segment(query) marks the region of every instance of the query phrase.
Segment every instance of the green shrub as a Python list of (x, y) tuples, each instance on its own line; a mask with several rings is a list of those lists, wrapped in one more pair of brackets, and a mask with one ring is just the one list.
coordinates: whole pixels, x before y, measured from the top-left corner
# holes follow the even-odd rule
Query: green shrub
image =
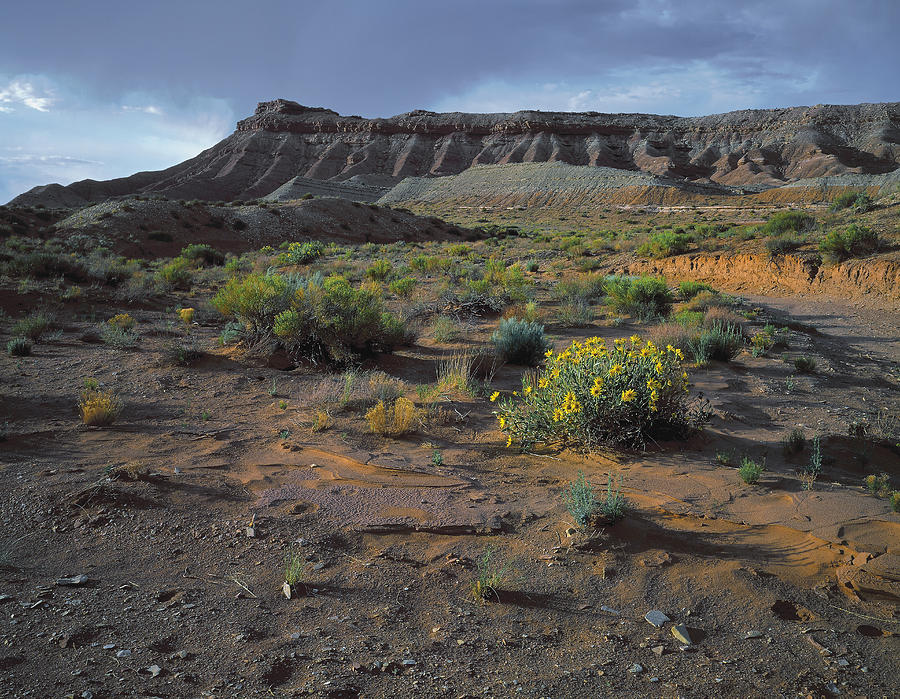
[(414, 257), (410, 261), (410, 266), (413, 270), (425, 273), (431, 273), (445, 270), (450, 267), (451, 261), (447, 258), (439, 256), (419, 255)]
[(599, 502), (599, 508), (603, 516), (607, 523), (612, 524), (621, 519), (625, 516), (629, 508), (629, 504), (625, 497), (621, 494), (621, 479), (617, 480), (615, 490), (613, 490), (613, 478), (608, 474), (606, 492)]
[(100, 325), (100, 336), (104, 343), (117, 349), (121, 349), (130, 348), (136, 346), (138, 338), (137, 333), (132, 329), (108, 323), (104, 323)]
[(539, 324), (513, 318), (501, 319), (498, 330), (493, 333), (491, 339), (498, 354), (507, 362), (529, 366), (535, 366), (541, 362), (544, 354), (550, 346), (544, 335), (544, 326)]
[(693, 281), (683, 281), (679, 283), (678, 290), (679, 298), (683, 301), (687, 301), (693, 298), (702, 291), (715, 291), (712, 287), (704, 283)]
[(655, 317), (664, 317), (669, 314), (673, 300), (672, 295), (662, 278), (645, 277), (611, 276), (604, 280), (603, 288), (608, 297), (610, 306), (617, 312), (630, 314), (641, 319), (649, 319)]
[(794, 428), (791, 433), (782, 440), (782, 449), (786, 457), (791, 457), (802, 452), (805, 448), (806, 444), (805, 436), (802, 430)]
[(212, 304), (223, 316), (241, 321), (251, 340), (259, 339), (268, 334), (273, 326), (275, 317), (290, 306), (292, 290), (284, 276), (279, 274), (250, 274), (240, 279), (231, 278), (212, 300)]
[(7, 342), (6, 347), (7, 354), (10, 356), (27, 356), (31, 354), (32, 348), (32, 344), (28, 339), (21, 337), (11, 339)]
[(597, 499), (593, 487), (587, 480), (583, 471), (578, 471), (577, 477), (563, 492), (562, 496), (567, 509), (578, 526), (585, 527), (590, 523), (597, 506)]
[(317, 241), (297, 242), (292, 242), (288, 244), (286, 250), (278, 255), (278, 262), (283, 265), (295, 265), (306, 264), (316, 259), (322, 255), (324, 251), (324, 246), (321, 242)]
[(234, 321), (226, 323), (219, 337), (219, 344), (224, 347), (225, 346), (236, 344), (242, 340), (244, 336), (245, 327), (242, 323)]
[(366, 270), (365, 275), (366, 278), (376, 281), (383, 281), (389, 278), (393, 273), (393, 265), (389, 260), (381, 258), (377, 260)]
[(536, 443), (570, 445), (592, 449), (602, 444), (642, 447), (648, 439), (685, 438), (708, 418), (706, 411), (689, 406), (687, 373), (682, 368), (683, 353), (675, 347), (658, 348), (651, 342), (643, 344), (638, 336), (629, 339), (619, 338), (610, 349), (600, 337), (593, 337), (581, 342), (576, 341), (560, 354), (549, 353), (548, 365), (538, 372), (524, 375), (521, 393), (501, 400), (495, 412), (511, 446), (514, 439), (526, 450)]
[(594, 313), (591, 307), (587, 302), (580, 300), (576, 300), (563, 303), (558, 309), (556, 313), (556, 322), (563, 327), (570, 327), (575, 328), (586, 327), (592, 324), (594, 320)]
[(890, 497), (890, 502), (892, 510), (896, 512), (900, 513), (900, 491), (894, 491)]
[(789, 236), (775, 237), (766, 240), (765, 245), (768, 252), (771, 257), (781, 256), (797, 250), (805, 244), (805, 240), (803, 238), (787, 235)]
[(807, 356), (799, 356), (794, 359), (794, 365), (796, 370), (801, 373), (815, 373), (816, 363), (814, 358)]
[(683, 309), (673, 315), (672, 319), (677, 323), (683, 327), (694, 327), (702, 325), (705, 315), (703, 311), (694, 311)]
[(180, 252), (180, 257), (200, 267), (211, 266), (215, 266), (224, 264), (225, 258), (224, 254), (207, 244), (189, 244)]
[(563, 278), (552, 288), (552, 294), (554, 298), (563, 302), (576, 303), (590, 303), (599, 299), (604, 295), (604, 277), (597, 274)]
[(876, 251), (879, 247), (880, 242), (876, 233), (865, 227), (852, 223), (844, 232), (834, 231), (829, 232), (819, 245), (820, 251), (829, 259), (833, 261), (840, 261), (850, 258), (864, 256)]
[(676, 233), (672, 231), (662, 231), (651, 236), (648, 242), (643, 244), (637, 248), (636, 253), (641, 256), (657, 258), (657, 259), (680, 254), (686, 252), (694, 241), (694, 236), (684, 233)]
[(800, 233), (811, 230), (815, 227), (815, 221), (812, 216), (802, 212), (792, 210), (790, 211), (776, 212), (771, 216), (766, 224), (762, 227), (761, 231), (768, 236), (779, 236), (789, 232)]
[(31, 277), (39, 279), (46, 278), (64, 277), (72, 281), (85, 281), (88, 277), (87, 271), (84, 261), (71, 255), (46, 251), (33, 251), (14, 255), (7, 260), (0, 263), (0, 271), (13, 278)]
[(315, 360), (338, 363), (348, 361), (354, 354), (366, 354), (379, 351), (390, 351), (406, 336), (401, 321), (391, 314), (383, 311), (381, 299), (377, 292), (369, 288), (354, 289), (344, 277), (332, 276), (322, 281), (314, 277), (296, 285), (289, 307), (276, 314), (271, 331), (293, 355)]
[(756, 484), (765, 469), (765, 464), (757, 462), (745, 456), (742, 459), (738, 472), (742, 480), (747, 484)]
[(435, 341), (439, 343), (447, 343), (452, 342), (459, 338), (461, 333), (459, 323), (450, 316), (440, 315), (435, 318), (432, 327), (432, 333)]
[(835, 198), (829, 208), (833, 212), (842, 210), (851, 207), (858, 211), (863, 212), (868, 211), (872, 206), (872, 201), (870, 196), (866, 192), (851, 191), (847, 191)]
[(713, 360), (728, 362), (735, 358), (740, 352), (743, 346), (743, 337), (740, 329), (737, 325), (716, 322), (707, 328), (703, 328), (696, 337), (692, 339), (690, 349), (696, 362), (703, 363)]
[(403, 298), (409, 298), (419, 282), (413, 277), (405, 277), (403, 278), (394, 280), (389, 283), (389, 290), (393, 293)]
[(157, 273), (160, 280), (171, 287), (185, 289), (189, 288), (191, 284), (193, 276), (193, 271), (191, 262), (185, 258), (181, 257), (176, 257), (169, 263), (163, 266)]
[(43, 312), (37, 312), (19, 320), (13, 325), (11, 334), (15, 336), (19, 336), (35, 342), (39, 341), (42, 336), (52, 327), (54, 320), (52, 316)]

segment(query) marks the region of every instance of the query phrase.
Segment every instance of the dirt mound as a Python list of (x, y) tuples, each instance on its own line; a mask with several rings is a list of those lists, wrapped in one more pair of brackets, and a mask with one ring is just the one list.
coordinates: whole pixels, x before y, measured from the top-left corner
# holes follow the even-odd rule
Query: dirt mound
[(309, 239), (331, 241), (387, 243), (402, 240), (444, 240), (471, 236), (471, 232), (445, 223), (439, 219), (420, 217), (403, 211), (336, 198), (313, 199), (239, 206), (225, 206), (165, 200), (116, 200), (84, 208), (57, 223), (55, 229), (68, 237), (84, 235), (125, 255), (169, 255), (190, 243), (207, 243), (224, 251), (244, 251), (268, 245), (276, 246), (282, 242)]

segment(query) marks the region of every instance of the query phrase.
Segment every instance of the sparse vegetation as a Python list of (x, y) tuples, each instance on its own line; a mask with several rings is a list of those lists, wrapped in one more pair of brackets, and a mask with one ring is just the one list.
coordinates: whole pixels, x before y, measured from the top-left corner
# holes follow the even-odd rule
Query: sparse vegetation
[(24, 356), (29, 356), (32, 351), (32, 342), (26, 338), (22, 337), (18, 337), (12, 339), (7, 342), (6, 347), (7, 354), (10, 356), (15, 356), (19, 357)]
[(475, 601), (482, 603), (492, 599), (499, 601), (499, 592), (507, 577), (511, 562), (499, 563), (494, 559), (494, 552), (492, 548), (488, 548), (476, 563), (476, 576), (471, 589), (472, 596)]
[(379, 436), (401, 436), (414, 431), (417, 425), (419, 415), (414, 403), (410, 400), (401, 396), (388, 406), (383, 400), (379, 400), (377, 404), (367, 412), (365, 417), (371, 431)]
[(86, 381), (86, 386), (81, 392), (78, 402), (78, 406), (83, 423), (88, 426), (108, 426), (116, 420), (121, 411), (121, 404), (119, 400), (111, 391), (99, 389), (95, 383)]
[(603, 288), (609, 300), (609, 304), (616, 312), (630, 314), (642, 320), (648, 320), (658, 317), (666, 317), (670, 312), (673, 300), (672, 295), (663, 279), (650, 277), (613, 277), (605, 278)]
[(588, 526), (597, 507), (597, 499), (593, 487), (587, 480), (583, 471), (579, 471), (576, 478), (563, 493), (563, 500), (569, 512), (578, 526), (583, 527)]
[(542, 361), (544, 353), (548, 350), (550, 346), (544, 335), (544, 329), (543, 325), (514, 318), (501, 319), (498, 330), (494, 332), (491, 339), (498, 354), (506, 361), (510, 363), (528, 366), (536, 366)]

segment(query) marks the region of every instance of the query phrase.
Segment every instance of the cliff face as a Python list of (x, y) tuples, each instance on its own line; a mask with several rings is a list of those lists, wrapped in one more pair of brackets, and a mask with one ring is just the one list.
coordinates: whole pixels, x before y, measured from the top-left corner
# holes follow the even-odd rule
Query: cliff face
[(849, 174), (880, 174), (900, 168), (900, 103), (889, 103), (741, 111), (695, 118), (649, 115), (523, 111), (509, 114), (475, 114), (416, 111), (385, 119), (348, 118), (328, 109), (306, 107), (284, 99), (260, 103), (254, 115), (239, 122), (234, 134), (192, 159), (167, 170), (104, 182), (85, 181), (65, 187), (38, 187), (13, 201), (19, 203), (71, 204), (129, 193), (158, 193), (173, 197), (212, 199), (256, 198), (270, 193), (294, 177), (385, 186), (410, 176), (439, 176), (457, 174), (474, 165), (531, 162), (557, 162), (585, 166), (600, 166), (740, 187), (768, 188), (806, 178)]

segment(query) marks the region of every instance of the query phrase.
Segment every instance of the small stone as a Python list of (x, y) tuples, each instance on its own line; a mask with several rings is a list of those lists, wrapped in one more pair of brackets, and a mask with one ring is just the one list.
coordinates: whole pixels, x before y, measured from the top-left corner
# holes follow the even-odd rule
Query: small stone
[(255, 527), (247, 526), (245, 530), (246, 536), (248, 538), (255, 538), (256, 536), (256, 532)]
[(94, 694), (88, 690), (83, 691), (80, 695), (81, 699), (93, 699)]
[(125, 649), (124, 649), (117, 651), (116, 656), (116, 657), (121, 659), (130, 657), (132, 653), (131, 650)]
[(620, 614), (620, 612), (619, 611), (605, 605), (601, 605), (600, 609), (605, 612), (616, 615)]
[(643, 672), (643, 668), (639, 663), (634, 663), (628, 668), (628, 672), (633, 674), (637, 674)]
[(153, 677), (158, 677), (162, 672), (162, 668), (155, 664), (150, 666), (145, 670)]
[(671, 630), (674, 637), (682, 643), (688, 645), (694, 644), (687, 628), (684, 624), (679, 624), (674, 626), (673, 626)]
[(654, 683), (659, 682), (659, 677), (654, 676), (654, 677), (649, 678), (649, 682)]
[(825, 688), (828, 692), (834, 695), (840, 695), (841, 693), (839, 689), (834, 682), (829, 682)]
[(285, 581), (282, 587), (282, 592), (287, 599), (292, 599), (292, 589), (289, 583)]
[(763, 636), (762, 632), (755, 630), (750, 630), (744, 634), (743, 639), (750, 639), (759, 638)]
[(174, 655), (175, 658), (182, 659), (187, 659), (189, 654), (188, 651), (184, 650), (178, 650)]
[(325, 568), (326, 564), (324, 562), (320, 562), (315, 564), (312, 568), (313, 571), (319, 571)]
[(413, 666), (417, 664), (415, 660), (408, 658), (401, 661), (401, 665), (406, 666)]
[(665, 623), (671, 621), (667, 615), (658, 610), (651, 610), (645, 614), (645, 620), (652, 625), (659, 628)]
[(837, 665), (841, 667), (848, 667), (850, 663), (849, 662), (849, 661), (844, 658), (841, 658), (837, 660)]
[(86, 584), (89, 580), (88, 576), (84, 574), (81, 574), (76, 576), (60, 578), (56, 580), (56, 585), (61, 586), (78, 586)]
[(108, 650), (112, 649), (116, 647), (116, 644), (112, 643), (109, 643), (102, 646), (103, 650)]
[(654, 654), (658, 656), (662, 655), (664, 651), (664, 647), (661, 645), (657, 645), (659, 646), (655, 646), (651, 649)]

